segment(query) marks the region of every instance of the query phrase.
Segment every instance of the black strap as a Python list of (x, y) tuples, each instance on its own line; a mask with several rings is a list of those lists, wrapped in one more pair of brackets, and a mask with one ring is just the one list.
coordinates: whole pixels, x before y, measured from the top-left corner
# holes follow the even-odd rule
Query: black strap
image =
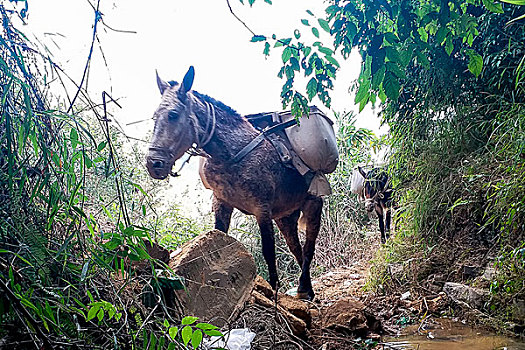
[(237, 163), (242, 159), (250, 152), (261, 143), (268, 133), (269, 134), (274, 133), (285, 129), (293, 125), (297, 124), (296, 118), (292, 120), (282, 123), (276, 125), (269, 128), (265, 130), (256, 137), (249, 143), (230, 160), (230, 163)]

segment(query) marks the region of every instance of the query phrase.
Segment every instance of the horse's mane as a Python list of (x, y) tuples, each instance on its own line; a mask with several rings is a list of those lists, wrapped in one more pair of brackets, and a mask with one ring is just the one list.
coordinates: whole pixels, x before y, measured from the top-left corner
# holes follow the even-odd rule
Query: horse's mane
[(192, 93), (198, 98), (205, 101), (210, 103), (217, 107), (218, 107), (226, 112), (231, 115), (232, 115), (236, 117), (240, 117), (240, 114), (232, 108), (226, 105), (222, 102), (215, 99), (207, 95), (198, 92), (192, 89)]
[[(228, 106), (222, 102), (215, 99), (207, 95), (194, 90), (190, 91), (198, 98), (201, 100), (208, 102), (230, 114), (236, 117), (240, 117), (240, 114), (232, 108)], [(172, 86), (178, 85), (179, 83), (175, 81), (168, 81), (169, 85)]]

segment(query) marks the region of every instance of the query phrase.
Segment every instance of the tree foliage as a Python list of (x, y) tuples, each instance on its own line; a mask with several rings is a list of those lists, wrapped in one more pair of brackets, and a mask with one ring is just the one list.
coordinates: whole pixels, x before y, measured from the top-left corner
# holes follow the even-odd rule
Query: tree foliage
[[(447, 75), (452, 79), (456, 75), (448, 73), (447, 68), (442, 66), (444, 57), (460, 66), (453, 66), (463, 75), (470, 73), (473, 82), (481, 76), (487, 56), (484, 48), (480, 47), (480, 27), (491, 17), (490, 13), (499, 14), (504, 13), (502, 4), (493, 0), (450, 1), (446, 0), (383, 0), (379, 1), (365, 0), (350, 1), (332, 0), (326, 9), (324, 18), (316, 18), (311, 11), (307, 11), (307, 18), (300, 20), (305, 30), (310, 30), (318, 39), (320, 30), (330, 34), (331, 43), (316, 41), (312, 43), (302, 40), (300, 31), (296, 30), (293, 36), (279, 39), (275, 36), (255, 35), (253, 41), (265, 43), (264, 54), (270, 54), (270, 47), (281, 48), (283, 64), (278, 76), (285, 80), (281, 94), (283, 105), (291, 104), (294, 112), (301, 114), (306, 110), (307, 102), (316, 97), (330, 108), (331, 99), (329, 94), (340, 65), (338, 58), (348, 59), (353, 48), (358, 50), (363, 61), (355, 101), (362, 109), (369, 103), (390, 101), (394, 103), (406, 96), (407, 73), (412, 70)], [(295, 78), (301, 72), (309, 79), (305, 89), (294, 86)], [(517, 12), (517, 17), (521, 10), (508, 6), (507, 12)], [(506, 39), (496, 43), (506, 45)], [(442, 88), (448, 88), (444, 80)]]

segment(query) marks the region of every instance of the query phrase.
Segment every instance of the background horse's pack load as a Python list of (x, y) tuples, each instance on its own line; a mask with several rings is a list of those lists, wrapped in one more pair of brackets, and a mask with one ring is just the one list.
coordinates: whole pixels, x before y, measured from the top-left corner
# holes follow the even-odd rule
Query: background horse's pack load
[[(266, 137), (280, 150), (282, 142), (293, 155), (282, 157), (285, 162), (288, 157), (295, 168), (303, 175), (308, 176), (309, 171), (311, 177), (309, 193), (318, 196), (330, 194), (331, 190), (329, 183), (325, 175), (332, 172), (336, 169), (339, 157), (336, 138), (333, 128), (333, 122), (315, 106), (311, 106), (309, 115), (299, 118), (297, 123), (295, 118), (290, 111), (258, 114), (245, 116), (257, 128), (262, 131), (273, 128), (278, 125), (286, 125), (283, 130), (276, 133), (268, 133)], [(280, 140), (272, 135), (282, 136)]]
[(361, 200), (365, 197), (363, 197), (364, 183), (365, 179), (358, 170), (356, 165), (352, 172), (351, 185), (351, 193), (357, 194)]

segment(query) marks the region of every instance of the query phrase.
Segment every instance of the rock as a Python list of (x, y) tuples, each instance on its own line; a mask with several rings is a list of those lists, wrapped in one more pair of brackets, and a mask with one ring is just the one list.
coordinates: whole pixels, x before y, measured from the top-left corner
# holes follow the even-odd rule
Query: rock
[(254, 283), (254, 290), (258, 291), (267, 297), (267, 298), (272, 299), (274, 298), (274, 291), (270, 284), (263, 278), (259, 275), (256, 276)]
[[(305, 337), (307, 330), (307, 325), (305, 321), (296, 316), (286, 309), (279, 304), (277, 307), (278, 312), (285, 318), (295, 336)], [(254, 289), (252, 292), (251, 302), (260, 305), (269, 309), (273, 309), (275, 306), (274, 300), (269, 299), (262, 293)]]
[(278, 299), (278, 304), (283, 308), (290, 312), (290, 313), (304, 321), (309, 328), (311, 321), (311, 316), (308, 304), (303, 301), (291, 296), (284, 294), (279, 294)]
[(345, 298), (338, 301), (325, 309), (322, 315), (322, 324), (323, 328), (329, 328), (339, 330), (343, 329), (356, 334), (365, 334), (368, 330), (367, 319), (364, 311), (365, 307), (363, 303), (357, 300), (349, 298)]
[(489, 292), (485, 290), (468, 286), (463, 284), (451, 282), (447, 282), (444, 284), (443, 291), (454, 301), (458, 302), (463, 302), (474, 308), (481, 309), (483, 306), (489, 294)]
[(169, 265), (177, 275), (182, 276), (185, 280), (186, 290), (174, 292), (181, 303), (183, 307), (184, 316), (197, 316), (204, 322), (209, 322), (220, 327), (225, 325), (236, 316), (250, 296), (256, 274), (256, 267), (253, 257), (240, 242), (220, 231), (214, 230), (199, 236), (183, 245), (181, 251), (170, 260)]
[(491, 282), (493, 280), (496, 273), (496, 269), (492, 266), (487, 266), (485, 270), (482, 275), (482, 278), (486, 280)]
[(478, 276), (481, 272), (482, 268), (478, 266), (474, 266), (464, 265), (462, 267), (462, 279), (465, 280), (471, 280)]

